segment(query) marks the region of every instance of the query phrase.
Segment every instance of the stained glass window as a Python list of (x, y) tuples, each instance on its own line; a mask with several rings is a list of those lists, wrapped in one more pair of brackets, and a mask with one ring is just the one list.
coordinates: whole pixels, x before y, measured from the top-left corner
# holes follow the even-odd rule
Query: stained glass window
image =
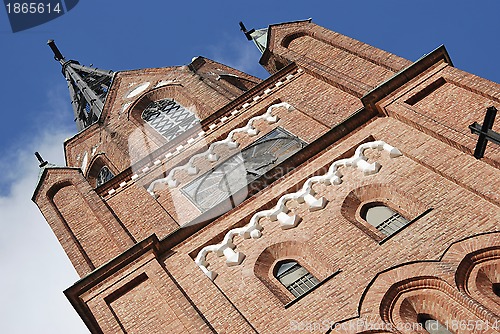
[(292, 135), (280, 128), (276, 128), (255, 142), (244, 149), (239, 153), (234, 155), (203, 175), (184, 187), (182, 191), (202, 212), (206, 211), (219, 204), (225, 207), (226, 211), (236, 206), (246, 199), (248, 193), (246, 186), (250, 183), (266, 173), (304, 147), (305, 143), (298, 138)]

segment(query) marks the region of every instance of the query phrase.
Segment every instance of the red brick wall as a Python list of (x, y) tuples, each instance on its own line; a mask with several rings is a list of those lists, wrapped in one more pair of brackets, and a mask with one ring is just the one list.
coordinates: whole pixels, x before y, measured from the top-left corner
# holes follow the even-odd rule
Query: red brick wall
[(132, 245), (132, 241), (129, 235), (124, 229), (120, 221), (116, 218), (102, 199), (95, 193), (81, 173), (77, 169), (61, 168), (52, 168), (46, 170), (43, 176), (39, 187), (35, 193), (34, 200), (57, 237), (80, 276), (83, 276), (122, 252)]
[[(474, 121), (482, 122), (486, 106), (499, 104), (500, 86), (454, 68), (445, 61), (411, 67), (421, 71), (401, 84), (388, 83), (389, 91), (379, 99), (372, 89), (409, 65), (409, 61), (307, 22), (271, 26), (270, 47), (263, 57), (264, 65), (276, 74), (225, 109), (221, 109), (233, 99), (237, 91), (211, 76), (213, 62), (198, 77), (184, 67), (119, 73), (106, 105), (103, 124), (95, 125), (66, 143), (68, 166), (80, 166), (84, 151), (90, 156), (103, 152), (121, 174), (95, 192), (80, 172), (72, 169), (49, 169), (35, 195), (35, 200), (80, 274), (86, 274), (107, 259), (114, 259), (75, 285), (81, 290), (71, 299), (83, 317), (105, 333), (141, 332), (294, 333), (293, 324), (364, 323), (396, 325), (415, 321), (419, 313), (429, 314), (442, 322), (450, 319), (495, 322), (500, 314), (498, 296), (492, 293), (491, 284), (499, 282), (500, 238), (498, 232), (500, 195), (499, 148), (489, 143), (485, 159), (477, 161), (471, 154), (477, 139), (466, 127)], [(177, 188), (158, 187), (155, 199), (145, 190), (153, 180), (167, 176), (172, 168), (185, 164), (193, 154), (204, 151), (210, 143), (225, 138), (231, 130), (245, 125), (251, 117), (264, 113), (267, 107), (280, 101), (289, 102), (296, 110), (276, 109), (278, 123), (257, 122), (258, 136), (235, 135), (240, 150), (278, 125), (312, 145), (297, 154), (307, 161), (231, 211), (187, 237), (179, 226), (197, 217), (200, 213), (182, 193), (181, 188), (235, 152), (221, 149), (219, 162), (194, 161), (200, 172), (192, 176), (182, 170), (175, 175), (180, 184)], [(328, 200), (324, 209), (310, 212), (306, 204), (291, 200), (286, 204), (291, 213), (303, 218), (298, 226), (284, 231), (275, 220), (261, 218), (262, 237), (255, 239), (234, 238), (235, 250), (247, 256), (240, 265), (228, 267), (224, 258), (211, 253), (207, 256), (208, 268), (218, 274), (213, 283), (193, 261), (202, 247), (219, 243), (230, 229), (244, 226), (257, 211), (273, 206), (282, 195), (299, 190), (310, 176), (324, 174), (333, 161), (351, 156), (360, 143), (378, 139), (398, 148), (404, 155), (393, 159), (385, 152), (366, 150), (367, 161), (383, 165), (377, 174), (367, 176), (353, 167), (340, 167), (343, 182), (339, 185), (314, 184), (313, 191)], [(161, 137), (144, 129), (133, 113), (140, 113), (146, 102), (160, 97), (194, 98), (207, 134), (187, 144), (190, 135), (164, 147)], [(274, 265), (284, 259), (296, 259), (324, 284), (292, 305), (293, 297), (272, 275)], [(361, 218), (360, 207), (373, 201), (385, 203), (411, 220), (432, 207), (431, 211), (388, 239)], [(179, 81), (183, 86), (160, 88), (129, 100), (125, 97), (138, 82), (151, 81), (153, 86), (166, 79)], [(130, 247), (153, 234), (164, 239), (138, 257)], [(286, 68), (277, 74), (275, 60), (295, 61), (300, 70)], [(144, 149), (130, 138), (138, 130), (148, 141), (149, 149)], [(364, 110), (360, 98), (371, 91), (376, 100)], [(75, 186), (63, 187), (60, 194), (49, 190), (62, 181)], [(135, 101), (135, 109), (130, 116), (123, 104)], [(342, 332), (361, 332), (366, 329), (355, 327)], [(217, 110), (227, 119), (209, 116)], [(307, 155), (313, 147), (320, 147), (319, 153)], [(167, 152), (176, 153), (169, 159), (163, 158)], [(91, 219), (83, 220), (78, 212)], [(350, 129), (354, 121), (359, 127)]]

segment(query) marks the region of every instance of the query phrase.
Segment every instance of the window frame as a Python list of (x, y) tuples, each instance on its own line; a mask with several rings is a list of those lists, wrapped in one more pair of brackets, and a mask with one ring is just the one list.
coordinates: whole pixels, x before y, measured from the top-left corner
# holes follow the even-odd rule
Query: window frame
[[(314, 290), (321, 282), (306, 268), (300, 264), (300, 262), (294, 259), (286, 259), (277, 262), (273, 268), (273, 274), (274, 278), (278, 280), (279, 283), (287, 289), (287, 291), (293, 295), (295, 299), (300, 298), (305, 295)], [(286, 277), (302, 269), (306, 273), (304, 274), (288, 285), (286, 285), (282, 280)], [(278, 273), (282, 266), (288, 263), (293, 264), (290, 268), (286, 269), (283, 273)], [(300, 287), (304, 292), (297, 294), (293, 291), (297, 291), (296, 286)], [(300, 283), (304, 283), (309, 289), (305, 290), (301, 287)], [(306, 282), (311, 282), (313, 285), (310, 287), (307, 286)]]
[[(109, 166), (106, 165), (102, 165), (98, 172), (95, 181), (96, 183), (95, 187), (97, 188), (105, 184), (116, 176), (109, 167)], [(101, 183), (99, 183), (100, 181), (100, 176), (103, 169), (107, 169), (107, 172), (108, 178)], [(108, 176), (111, 175), (111, 177)]]
[[(425, 216), (433, 210), (432, 206), (424, 211), (413, 218), (409, 219), (410, 215), (407, 211), (400, 207), (395, 205), (390, 201), (384, 198), (376, 198), (361, 202), (358, 207), (355, 214), (355, 218), (359, 225), (358, 227), (372, 238), (381, 245), (400, 233), (411, 225), (416, 221)], [(382, 205), (399, 214), (408, 221), (407, 223), (392, 234), (388, 235), (385, 234), (367, 221), (362, 215), (363, 211), (370, 207), (376, 206), (378, 205)], [(394, 209), (396, 207), (399, 209)]]
[[(223, 207), (224, 212), (228, 211), (237, 206), (248, 198), (255, 194), (253, 185), (266, 175), (272, 172), (277, 167), (284, 163), (301, 151), (309, 144), (289, 131), (279, 126), (272, 129), (250, 144), (237, 152), (231, 155), (218, 164), (197, 177), (191, 180), (180, 189), (182, 194), (202, 213), (208, 212), (218, 207)], [(209, 208), (205, 208), (199, 204), (196, 198), (197, 192), (199, 188), (208, 177), (221, 169), (224, 169), (225, 165), (240, 157), (242, 161), (241, 165), (247, 168), (247, 163), (244, 158), (244, 152), (250, 150), (254, 147), (272, 140), (280, 139), (281, 138), (286, 138), (300, 145), (300, 149), (296, 150), (274, 166), (258, 176), (247, 181), (241, 188), (236, 190), (227, 197), (215, 204)], [(246, 196), (242, 195), (246, 190)], [(228, 208), (230, 203), (231, 208)]]
[[(87, 180), (92, 187), (96, 189), (102, 187), (106, 185), (115, 178), (119, 173), (119, 171), (113, 163), (107, 158), (106, 154), (101, 152), (95, 155), (88, 164), (88, 166), (85, 171), (84, 175)], [(100, 172), (103, 167), (107, 167), (110, 172), (114, 176), (108, 180), (104, 183), (100, 185), (97, 184), (98, 178)]]
[[(398, 233), (401, 230), (408, 225), (411, 220), (407, 218), (407, 213), (399, 209), (394, 209), (394, 206), (386, 201), (374, 200), (373, 201), (369, 201), (361, 203), (359, 210), (359, 216), (361, 220), (370, 226), (372, 226), (378, 235), (383, 239), (391, 236)], [(384, 207), (388, 209), (393, 212), (393, 215), (389, 218), (383, 221), (376, 226), (370, 222), (367, 218), (367, 214), (370, 209), (375, 207)], [(398, 215), (406, 221), (405, 224), (398, 229), (393, 232), (389, 234), (384, 233), (384, 228), (378, 228), (390, 219), (396, 215)]]

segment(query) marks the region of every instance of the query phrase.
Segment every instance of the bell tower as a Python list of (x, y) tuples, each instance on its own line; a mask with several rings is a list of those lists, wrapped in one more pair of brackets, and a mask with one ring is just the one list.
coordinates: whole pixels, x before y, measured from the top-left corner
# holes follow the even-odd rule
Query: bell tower
[[(41, 172), (33, 197), (81, 278), (64, 292), (92, 333), (293, 333), (313, 329), (323, 333), (362, 332), (375, 328), (406, 328), (405, 323), (426, 329), (437, 323), (441, 329), (449, 319), (495, 323), (500, 313), (498, 300), (500, 239), (498, 229), (500, 152), (495, 145), (500, 123), (494, 121), (496, 108), (491, 107), (483, 125), (469, 125), (484, 118), (486, 106), (498, 106), (500, 85), (456, 69), (443, 45), (414, 62), (318, 26), (309, 19), (272, 25), (265, 29), (249, 30), (241, 23), (240, 28), (262, 53), (259, 61), (271, 74), (265, 81), (204, 57), (194, 57), (187, 65), (113, 72), (101, 70), (65, 59), (52, 40), (48, 43), (67, 81), (78, 133), (64, 142), (66, 166), (49, 165), (39, 156)], [(478, 134), (481, 140), (481, 160), (474, 157)]]

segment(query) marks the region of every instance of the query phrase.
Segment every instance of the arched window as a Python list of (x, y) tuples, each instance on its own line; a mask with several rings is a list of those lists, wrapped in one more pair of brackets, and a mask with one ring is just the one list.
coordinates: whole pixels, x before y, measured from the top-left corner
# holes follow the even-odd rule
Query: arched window
[(113, 178), (115, 176), (107, 166), (103, 166), (100, 170), (97, 176), (96, 181), (96, 187), (98, 187), (102, 185)]
[(417, 319), (418, 323), (422, 326), (424, 330), (431, 334), (452, 334), (445, 325), (444, 325), (440, 322), (427, 315), (421, 315), (423, 314), (419, 315)]
[(142, 119), (162, 135), (169, 141), (173, 139), (190, 128), (199, 123), (199, 121), (196, 115), (172, 99), (165, 99), (154, 102), (151, 102), (142, 113)]
[(386, 206), (382, 204), (376, 203), (372, 203), (371, 205), (367, 206), (362, 210), (361, 214), (362, 218), (366, 220), (370, 224), (375, 227), (386, 236), (390, 236), (398, 231), (403, 227), (408, 224), (409, 221), (399, 213)]
[(296, 298), (306, 293), (318, 284), (320, 282), (311, 274), (297, 262), (292, 260), (280, 262), (275, 266), (275, 276)]

